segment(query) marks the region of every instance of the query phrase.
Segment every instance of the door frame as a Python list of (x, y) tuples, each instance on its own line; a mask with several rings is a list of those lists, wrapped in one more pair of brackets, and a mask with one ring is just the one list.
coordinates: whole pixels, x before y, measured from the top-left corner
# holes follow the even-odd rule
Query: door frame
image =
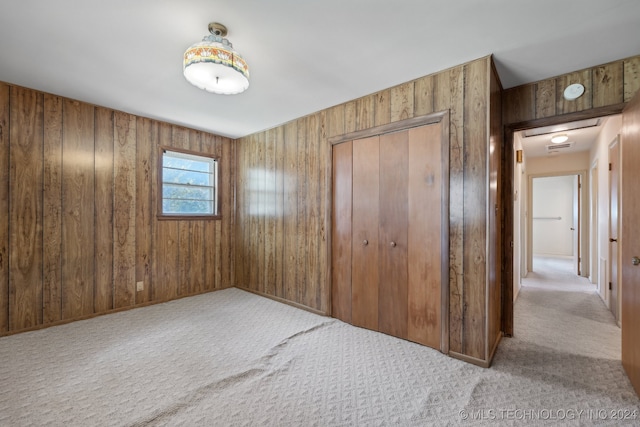
[[(621, 326), (621, 279), (620, 275), (621, 271), (621, 255), (619, 242), (621, 235), (621, 203), (620, 199), (621, 193), (621, 181), (622, 176), (621, 165), (622, 161), (621, 152), (621, 142), (620, 133), (608, 144), (609, 166), (612, 162), (611, 153), (613, 148), (617, 145), (617, 157), (616, 161), (617, 167), (617, 179), (616, 198), (617, 208), (615, 225), (616, 232), (616, 236), (612, 236), (612, 220), (611, 215), (612, 193), (612, 172), (609, 168), (608, 183), (609, 188), (608, 209), (608, 235), (609, 239), (608, 250), (609, 267), (606, 278), (611, 287), (606, 290), (606, 298), (609, 303), (609, 309), (612, 313), (617, 324)], [(614, 252), (613, 244), (617, 245)], [(615, 295), (615, 301), (611, 298)], [(615, 273), (615, 284), (613, 277)], [(611, 241), (615, 238), (615, 242)]]
[[(449, 354), (449, 335), (450, 331), (449, 322), (450, 279), (449, 264), (450, 257), (449, 232), (450, 217), (449, 210), (449, 194), (450, 122), (450, 114), (449, 109), (425, 115), (343, 134), (328, 138), (329, 150), (329, 159), (333, 159), (333, 147), (338, 144), (349, 141), (400, 131), (431, 124), (442, 123), (442, 161), (448, 166), (443, 168), (442, 187), (442, 208), (441, 215), (442, 219), (441, 250), (442, 257), (441, 266), (441, 328), (440, 351), (445, 354)], [(331, 278), (332, 267), (331, 262), (333, 225), (331, 220), (333, 209), (333, 162), (329, 160), (327, 174), (328, 201), (327, 206), (327, 253), (328, 303), (328, 316), (332, 315), (331, 310), (333, 297)]]
[(513, 336), (514, 331), (513, 322), (513, 240), (513, 224), (514, 220), (513, 203), (514, 165), (515, 161), (514, 136), (516, 132), (533, 128), (556, 125), (568, 122), (621, 114), (626, 104), (622, 103), (615, 105), (590, 109), (578, 112), (552, 116), (544, 118), (525, 121), (504, 125), (504, 143), (501, 160), (501, 171), (500, 183), (502, 187), (503, 225), (502, 232), (503, 240), (501, 257), (502, 279), (501, 287), (502, 299), (502, 329), (505, 336)]

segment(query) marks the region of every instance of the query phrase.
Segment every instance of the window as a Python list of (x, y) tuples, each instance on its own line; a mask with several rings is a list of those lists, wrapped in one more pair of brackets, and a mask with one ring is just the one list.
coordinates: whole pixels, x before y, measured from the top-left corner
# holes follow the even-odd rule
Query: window
[(163, 148), (161, 152), (161, 188), (160, 215), (164, 217), (214, 217), (218, 215), (218, 158), (173, 149)]

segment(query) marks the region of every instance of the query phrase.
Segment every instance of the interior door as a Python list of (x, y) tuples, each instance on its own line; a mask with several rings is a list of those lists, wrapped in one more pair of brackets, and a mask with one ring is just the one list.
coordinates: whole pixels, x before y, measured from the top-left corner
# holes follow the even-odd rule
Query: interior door
[(353, 231), (352, 254), (352, 324), (358, 326), (374, 330), (378, 330), (378, 265), (379, 259), (378, 254), (379, 208), (380, 204), (379, 189), (379, 162), (380, 152), (379, 136), (372, 137), (353, 141), (353, 201), (352, 224)]
[(622, 363), (636, 391), (640, 396), (640, 327), (640, 264), (640, 229), (638, 222), (640, 215), (640, 198), (638, 194), (638, 183), (640, 183), (640, 132), (640, 93), (637, 93), (624, 110), (623, 115), (623, 126), (621, 138), (621, 184), (620, 193), (621, 209), (620, 213), (621, 221), (621, 229), (619, 247), (621, 254), (621, 290), (622, 354)]
[(613, 314), (616, 321), (620, 321), (618, 308), (619, 304), (618, 300), (619, 280), (618, 276), (619, 258), (618, 247), (619, 207), (620, 147), (619, 140), (617, 137), (609, 148), (609, 222), (609, 260), (610, 264), (609, 291), (609, 301), (610, 309)]
[(408, 303), (407, 266), (408, 176), (408, 131), (400, 131), (380, 136), (380, 187), (379, 250), (380, 261), (379, 266), (379, 331), (401, 338), (407, 339)]

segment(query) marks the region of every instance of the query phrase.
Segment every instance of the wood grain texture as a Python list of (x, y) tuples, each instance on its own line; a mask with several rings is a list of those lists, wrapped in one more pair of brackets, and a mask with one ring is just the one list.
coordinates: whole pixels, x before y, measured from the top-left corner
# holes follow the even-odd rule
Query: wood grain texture
[(274, 172), (275, 178), (274, 210), (274, 221), (275, 225), (274, 234), (274, 264), (275, 273), (274, 277), (275, 283), (274, 295), (280, 298), (284, 298), (285, 294), (285, 277), (284, 272), (286, 260), (284, 248), (285, 236), (284, 217), (285, 195), (284, 191), (285, 173), (285, 148), (284, 127), (280, 126), (275, 131), (275, 157)]
[(556, 87), (555, 80), (546, 80), (535, 84), (535, 118), (543, 118), (553, 116), (556, 114)]
[(21, 329), (42, 324), (42, 269), (43, 265), (42, 254), (42, 218), (43, 210), (41, 189), (43, 185), (43, 94), (27, 89), (12, 87), (10, 93), (10, 133), (9, 220), (10, 224), (9, 257), (9, 313), (10, 329)]
[(466, 163), (464, 155), (465, 133), (464, 88), (464, 67), (459, 67), (437, 74), (434, 78), (434, 104), (436, 111), (450, 109), (449, 164), (449, 233), (450, 251), (449, 255), (450, 299), (449, 310), (450, 334), (449, 339), (451, 351), (462, 352), (463, 297), (465, 290), (463, 249), (465, 244), (463, 231), (464, 221), (464, 169), (471, 166)]
[(376, 95), (370, 95), (365, 97), (357, 99), (355, 103), (356, 105), (356, 123), (355, 130), (360, 130), (367, 129), (374, 126), (375, 122), (375, 117)]
[(275, 245), (276, 237), (276, 195), (278, 190), (276, 184), (276, 129), (271, 129), (266, 132), (265, 147), (265, 175), (264, 180), (265, 190), (264, 205), (265, 229), (264, 233), (265, 237), (264, 285), (264, 292), (270, 295), (276, 295), (276, 249)]
[(344, 133), (349, 133), (355, 131), (357, 127), (356, 102), (357, 101), (351, 101), (344, 104)]
[(135, 232), (136, 218), (136, 117), (125, 113), (118, 112), (114, 113), (114, 286), (114, 308), (130, 306), (135, 305), (136, 251)]
[(390, 92), (391, 102), (391, 121), (394, 122), (408, 119), (414, 116), (414, 83), (413, 81), (391, 88)]
[(375, 96), (376, 103), (375, 106), (375, 121), (374, 125), (379, 126), (387, 124), (391, 122), (391, 88), (377, 93)]
[(407, 336), (409, 340), (439, 349), (441, 341), (441, 324), (442, 254), (436, 243), (449, 236), (442, 236), (443, 225), (442, 210), (441, 206), (443, 182), (442, 145), (442, 123), (412, 129), (408, 131), (408, 233), (407, 250), (408, 254), (407, 293), (408, 314)]
[(550, 109), (551, 102), (556, 110), (557, 106), (557, 98), (556, 94), (557, 90), (549, 90), (547, 85), (552, 84), (556, 88), (556, 83), (554, 79), (553, 82), (542, 82), (538, 83), (544, 91), (537, 93), (535, 84), (531, 84), (519, 86), (505, 90), (503, 94), (504, 99), (504, 103), (506, 107), (503, 111), (503, 121), (506, 123), (515, 123), (531, 119), (536, 117), (536, 104), (540, 105), (544, 110)]
[(135, 171), (136, 175), (135, 188), (136, 211), (135, 222), (135, 248), (136, 252), (135, 269), (135, 282), (143, 281), (143, 291), (135, 290), (135, 304), (151, 301), (152, 275), (152, 262), (154, 207), (152, 196), (153, 170), (157, 168), (157, 163), (153, 161), (154, 143), (157, 139), (158, 126), (155, 121), (139, 118), (136, 124), (136, 158)]
[[(190, 254), (189, 262), (190, 266), (189, 285), (189, 294), (196, 294), (204, 292), (205, 288), (205, 274), (206, 270), (205, 259), (205, 228), (202, 220), (189, 220)], [(189, 130), (189, 150), (199, 153), (203, 153), (201, 133), (195, 130)], [(210, 242), (215, 249), (215, 240), (212, 239)]]
[[(352, 247), (352, 286), (351, 294), (352, 315), (351, 324), (373, 330), (378, 330), (378, 312), (379, 300), (378, 296), (379, 280), (379, 247), (380, 175), (380, 138), (376, 136), (370, 138), (353, 141), (352, 192), (352, 215), (349, 219), (352, 223), (352, 233), (349, 237)], [(340, 181), (339, 187), (345, 187), (350, 183)]]
[(284, 132), (285, 159), (284, 178), (284, 231), (285, 235), (284, 244), (284, 257), (285, 261), (284, 268), (284, 298), (293, 302), (297, 302), (298, 285), (296, 278), (297, 228), (298, 217), (297, 200), (298, 185), (297, 162), (298, 157), (297, 152), (298, 122), (294, 121), (285, 125)]
[(333, 157), (332, 208), (332, 222), (331, 281), (332, 305), (331, 310), (332, 316), (348, 323), (352, 321), (352, 199), (352, 181), (353, 171), (352, 166), (353, 150), (353, 142), (347, 142), (333, 147)]
[(94, 110), (93, 106), (65, 99), (63, 107), (63, 159), (62, 204), (64, 212), (62, 226), (62, 239), (63, 319), (70, 319), (91, 314), (94, 309), (95, 239), (94, 200), (95, 184), (94, 175), (95, 171), (94, 122)]
[(592, 104), (593, 108), (604, 107), (604, 106), (618, 104), (624, 102), (624, 65), (621, 61), (592, 68), (593, 96)]
[(44, 139), (43, 152), (44, 168), (43, 191), (43, 323), (49, 323), (61, 320), (62, 316), (62, 260), (61, 256), (62, 230), (62, 137), (63, 123), (62, 119), (63, 107), (63, 102), (61, 98), (45, 94), (44, 99)]
[(322, 214), (320, 200), (320, 189), (322, 184), (320, 180), (320, 133), (320, 114), (314, 114), (307, 117), (306, 122), (306, 133), (307, 171), (307, 222), (306, 237), (307, 269), (306, 273), (307, 287), (305, 291), (305, 298), (300, 301), (308, 307), (320, 307), (319, 290), (322, 285), (320, 281), (320, 267), (319, 262), (320, 252), (325, 250), (322, 240), (321, 225)]
[(379, 278), (378, 331), (401, 338), (407, 338), (408, 303), (407, 284), (407, 225), (408, 213), (407, 209), (408, 201), (407, 187), (408, 173), (407, 169), (408, 159), (408, 131), (403, 131), (380, 136), (380, 181), (379, 185), (380, 199), (385, 202), (380, 204), (379, 225)]
[(95, 167), (95, 281), (94, 308), (95, 312), (105, 312), (114, 308), (114, 274), (113, 270), (114, 232), (113, 221), (114, 181), (113, 177), (114, 159), (114, 111), (102, 108), (95, 108), (95, 153), (94, 157)]
[(423, 116), (435, 112), (434, 105), (434, 76), (425, 76), (415, 81), (414, 88), (414, 116)]
[(9, 205), (10, 149), (10, 131), (9, 127), (10, 117), (10, 87), (4, 83), (0, 83), (0, 334), (9, 331), (9, 272), (10, 268), (9, 263)]
[(487, 261), (486, 247), (487, 243), (487, 199), (488, 177), (487, 165), (488, 141), (487, 116), (489, 84), (486, 64), (476, 62), (465, 67), (465, 117), (467, 117), (464, 150), (465, 161), (471, 166), (464, 169), (464, 251), (464, 277), (465, 289), (463, 297), (463, 354), (486, 361), (485, 344), (486, 311)]
[(253, 181), (251, 185), (251, 189), (256, 195), (256, 203), (253, 207), (255, 213), (252, 217), (255, 227), (255, 231), (252, 235), (252, 239), (257, 239), (257, 245), (252, 246), (254, 250), (255, 268), (252, 272), (255, 272), (255, 277), (252, 273), (252, 289), (262, 292), (265, 292), (265, 280), (266, 230), (265, 224), (266, 220), (266, 202), (267, 196), (265, 163), (266, 159), (265, 147), (266, 143), (266, 133), (262, 132), (256, 135), (257, 149), (257, 156), (252, 166), (251, 176)]
[(629, 102), (640, 89), (640, 56), (630, 58), (623, 60), (623, 84), (624, 102)]

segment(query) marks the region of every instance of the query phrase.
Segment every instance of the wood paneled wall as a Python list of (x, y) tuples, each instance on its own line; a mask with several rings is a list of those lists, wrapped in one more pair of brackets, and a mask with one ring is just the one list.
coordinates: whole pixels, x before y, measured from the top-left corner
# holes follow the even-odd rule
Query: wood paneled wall
[(331, 308), (328, 244), (330, 221), (329, 201), (331, 178), (328, 174), (331, 159), (328, 138), (443, 110), (450, 110), (450, 348), (452, 352), (481, 361), (488, 361), (487, 309), (500, 309), (487, 303), (487, 286), (488, 268), (487, 247), (489, 120), (491, 58), (487, 57), (345, 103), (293, 121), (278, 127), (237, 140), (237, 165), (236, 280), (239, 287), (299, 304), (323, 313), (329, 313)]
[[(159, 302), (234, 285), (234, 214), (235, 150), (233, 140), (22, 88), (0, 83), (0, 335), (87, 317), (137, 305)], [(158, 145), (176, 147), (214, 154), (220, 157), (220, 183), (222, 220), (210, 221), (156, 220)], [(144, 281), (144, 290), (136, 292), (136, 281)]]
[[(503, 117), (505, 125), (552, 117), (594, 109), (612, 107), (628, 102), (640, 88), (640, 55), (621, 60), (570, 73), (541, 81), (515, 87), (504, 91), (504, 102)], [(585, 85), (585, 93), (575, 101), (566, 101), (563, 96), (564, 90), (569, 84), (578, 83)]]

